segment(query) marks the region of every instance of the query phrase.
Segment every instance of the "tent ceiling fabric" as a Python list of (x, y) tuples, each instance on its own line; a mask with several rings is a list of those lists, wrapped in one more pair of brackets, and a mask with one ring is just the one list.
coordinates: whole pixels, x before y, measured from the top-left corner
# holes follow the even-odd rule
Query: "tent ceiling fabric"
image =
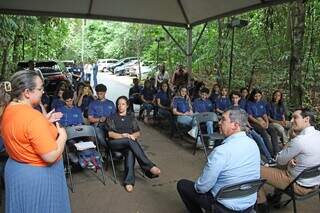
[(172, 26), (187, 27), (188, 25), (192, 26), (222, 17), (241, 13), (246, 11), (271, 5), (278, 4), (290, 1), (291, 0), (0, 0), (0, 13), (11, 14), (49, 16), (66, 17), (109, 20), (156, 24)]

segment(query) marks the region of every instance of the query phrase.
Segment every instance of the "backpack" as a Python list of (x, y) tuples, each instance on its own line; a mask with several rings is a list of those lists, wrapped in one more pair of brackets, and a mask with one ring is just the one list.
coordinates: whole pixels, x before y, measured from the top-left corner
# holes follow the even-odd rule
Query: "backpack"
[(96, 151), (98, 150), (91, 148), (93, 149), (88, 149), (80, 151), (78, 151), (79, 163), (82, 168), (86, 168), (93, 169), (96, 173), (97, 171), (97, 170), (102, 168), (102, 166), (101, 155)]

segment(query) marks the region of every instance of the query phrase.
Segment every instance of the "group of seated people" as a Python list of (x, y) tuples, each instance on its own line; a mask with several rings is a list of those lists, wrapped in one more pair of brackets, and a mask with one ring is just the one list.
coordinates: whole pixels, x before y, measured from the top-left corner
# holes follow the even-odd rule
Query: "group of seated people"
[[(154, 79), (150, 78), (144, 82), (144, 86), (139, 85), (139, 79), (133, 79), (133, 86), (129, 89), (130, 110), (133, 111), (133, 104), (141, 105), (139, 114), (139, 118), (144, 117), (144, 122), (149, 123), (152, 110), (154, 119), (161, 118), (169, 119), (172, 131), (175, 127), (175, 122), (179, 125), (188, 126), (192, 129), (188, 132), (192, 137), (196, 137), (198, 129), (194, 115), (198, 113), (207, 112), (215, 112), (219, 117), (225, 110), (232, 109), (244, 109), (248, 114), (249, 122), (247, 126), (247, 135), (255, 140), (265, 159), (266, 163), (272, 166), (275, 162), (274, 159), (276, 155), (280, 150), (280, 146), (288, 143), (288, 130), (290, 127), (290, 122), (286, 120), (286, 112), (283, 95), (280, 90), (275, 90), (269, 102), (264, 99), (262, 91), (258, 89), (253, 89), (250, 93), (246, 87), (238, 91), (234, 90), (229, 93), (227, 88), (223, 87), (221, 88), (216, 83), (212, 88), (211, 92), (203, 82), (193, 81), (188, 85), (182, 85), (174, 91), (171, 85), (168, 81), (164, 81), (156, 87), (154, 83)], [(213, 122), (206, 122), (206, 130), (208, 134), (212, 134), (214, 130)], [(198, 137), (197, 143), (201, 146)]]

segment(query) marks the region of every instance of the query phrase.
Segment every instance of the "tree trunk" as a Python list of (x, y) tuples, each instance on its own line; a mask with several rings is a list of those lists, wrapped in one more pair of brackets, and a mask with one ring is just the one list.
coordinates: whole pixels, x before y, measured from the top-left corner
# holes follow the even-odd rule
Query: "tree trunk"
[(217, 20), (218, 24), (218, 58), (217, 67), (217, 71), (218, 79), (217, 77), (218, 82), (216, 82), (220, 85), (224, 85), (224, 82), (222, 74), (223, 58), (223, 45), (222, 40), (223, 42), (222, 27), (222, 20), (220, 19)]
[(1, 74), (0, 79), (2, 82), (5, 78), (5, 74), (7, 65), (9, 50), (9, 46), (3, 46), (2, 55), (2, 59)]
[(291, 51), (290, 61), (289, 74), (290, 96), (290, 101), (293, 107), (301, 107), (303, 102), (303, 80), (302, 76), (304, 55), (303, 46), (304, 35), (305, 29), (305, 6), (302, 0), (292, 3), (291, 8)]

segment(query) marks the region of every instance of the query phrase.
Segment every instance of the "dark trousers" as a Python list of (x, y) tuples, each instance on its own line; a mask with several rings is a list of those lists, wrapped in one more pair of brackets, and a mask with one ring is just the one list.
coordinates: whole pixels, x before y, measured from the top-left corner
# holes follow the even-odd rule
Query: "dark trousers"
[(205, 209), (208, 212), (212, 212), (212, 208), (214, 209), (213, 213), (249, 213), (252, 211), (253, 207), (248, 207), (250, 208), (240, 211), (236, 211), (229, 209), (225, 207), (221, 204), (215, 201), (215, 200), (211, 192), (206, 192), (208, 193), (203, 194), (196, 192), (194, 186), (194, 182), (189, 180), (181, 179), (183, 180), (179, 180), (177, 184), (177, 188), (178, 192), (186, 207), (190, 213), (203, 213), (202, 209), (201, 208)]
[(120, 138), (122, 139), (117, 139), (108, 141), (109, 148), (111, 148), (111, 150), (118, 151), (122, 152), (122, 153), (125, 157), (124, 165), (125, 167), (124, 185), (130, 184), (134, 185), (135, 181), (134, 169), (135, 161), (136, 158), (138, 162), (143, 171), (149, 171), (154, 165), (148, 158), (142, 149), (139, 143), (128, 138)]
[[(257, 124), (252, 124), (253, 127), (255, 131), (259, 134), (260, 134), (263, 139), (264, 142), (272, 156), (273, 157), (275, 157), (280, 150), (278, 136), (275, 128), (269, 126), (268, 129), (265, 129)], [(271, 141), (269, 140), (268, 133), (271, 137)], [(272, 142), (272, 146), (271, 144)]]
[(134, 106), (133, 106), (134, 104), (141, 105), (142, 103), (141, 98), (140, 100), (140, 96), (133, 96), (129, 98), (129, 108), (128, 110), (132, 112), (134, 112)]

